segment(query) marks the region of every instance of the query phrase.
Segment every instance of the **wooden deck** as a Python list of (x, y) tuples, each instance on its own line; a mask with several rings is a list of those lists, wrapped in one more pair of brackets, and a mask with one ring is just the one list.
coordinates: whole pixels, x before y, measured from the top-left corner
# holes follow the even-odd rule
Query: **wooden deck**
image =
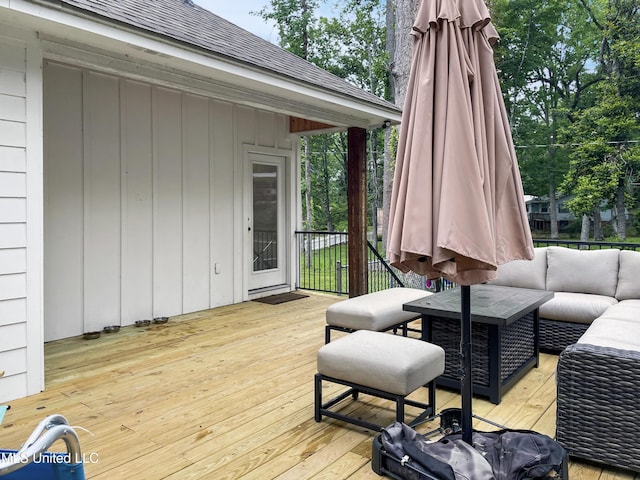
[[(324, 311), (337, 297), (312, 294), (307, 298), (273, 306), (251, 302), (171, 318), (168, 324), (144, 328), (128, 327), (95, 340), (69, 339), (46, 344), (46, 392), (13, 402), (1, 427), (2, 448), (17, 449), (38, 422), (48, 414), (59, 413), (91, 432), (79, 431), (88, 479), (102, 480), (131, 479), (260, 479), (379, 479), (370, 469), (371, 432), (327, 419), (317, 424), (313, 419), (313, 375), (316, 371), (315, 354), (324, 341)], [(508, 392), (499, 406), (475, 398), (474, 413), (512, 428), (530, 428), (553, 436), (555, 427), (555, 356), (541, 355), (541, 364)], [(574, 462), (570, 466), (570, 479), (633, 479), (635, 475)], [(392, 423), (394, 415), (389, 403), (364, 398), (356, 406), (364, 417), (375, 416), (378, 422)], [(439, 389), (437, 409), (459, 406), (459, 396)]]

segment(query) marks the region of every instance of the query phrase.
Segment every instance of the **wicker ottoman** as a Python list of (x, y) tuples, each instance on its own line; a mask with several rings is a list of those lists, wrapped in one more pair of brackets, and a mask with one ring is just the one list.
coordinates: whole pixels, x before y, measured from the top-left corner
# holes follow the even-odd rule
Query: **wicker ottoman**
[(328, 307), (326, 311), (325, 344), (330, 342), (331, 329), (350, 333), (359, 330), (367, 330), (380, 332), (392, 329), (403, 328), (403, 336), (407, 336), (407, 323), (420, 317), (414, 313), (403, 311), (403, 304), (432, 294), (423, 290), (403, 287), (397, 287), (354, 297), (334, 304)]
[[(414, 425), (435, 412), (435, 379), (444, 372), (444, 351), (441, 347), (417, 339), (364, 330), (360, 330), (323, 346), (318, 352), (317, 359), (318, 372), (315, 376), (315, 420), (319, 423), (324, 415), (376, 431), (380, 430), (387, 425), (379, 425), (330, 409), (338, 403), (350, 396), (355, 400), (362, 393), (394, 401), (396, 405), (396, 420), (404, 423), (404, 412), (405, 404), (420, 408), (422, 412), (409, 424)], [(322, 381), (333, 382), (350, 388), (325, 403), (322, 399)], [(421, 386), (427, 386), (429, 391), (428, 404), (405, 398)]]

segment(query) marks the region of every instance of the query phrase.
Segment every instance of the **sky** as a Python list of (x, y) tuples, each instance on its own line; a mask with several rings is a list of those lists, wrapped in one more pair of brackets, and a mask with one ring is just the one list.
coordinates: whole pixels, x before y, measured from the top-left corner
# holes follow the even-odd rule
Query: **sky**
[(275, 43), (277, 40), (277, 30), (274, 23), (268, 24), (259, 16), (250, 14), (251, 11), (258, 11), (270, 4), (270, 0), (194, 0), (195, 3), (204, 8), (259, 36), (267, 40)]
[[(267, 40), (273, 43), (277, 43), (278, 39), (277, 29), (274, 22), (266, 23), (260, 16), (249, 13), (259, 11), (264, 7), (270, 5), (270, 0), (193, 0), (196, 4)], [(321, 16), (331, 17), (333, 13), (332, 5), (336, 2), (330, 1), (321, 1), (317, 14)]]

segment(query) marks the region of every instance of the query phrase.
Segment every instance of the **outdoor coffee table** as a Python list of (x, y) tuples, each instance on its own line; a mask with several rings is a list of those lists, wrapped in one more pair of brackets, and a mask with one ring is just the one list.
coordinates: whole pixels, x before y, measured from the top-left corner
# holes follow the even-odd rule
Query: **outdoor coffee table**
[[(539, 365), (539, 321), (538, 310), (541, 305), (553, 298), (554, 292), (483, 284), (471, 286), (472, 358), (473, 394), (488, 397), (493, 404), (499, 404), (503, 394), (529, 370)], [(459, 390), (461, 385), (460, 374), (462, 367), (460, 356), (461, 331), (460, 326), (461, 295), (460, 286), (403, 304), (403, 310), (422, 314), (422, 339), (441, 346), (445, 351), (445, 373), (436, 380), (438, 386)]]

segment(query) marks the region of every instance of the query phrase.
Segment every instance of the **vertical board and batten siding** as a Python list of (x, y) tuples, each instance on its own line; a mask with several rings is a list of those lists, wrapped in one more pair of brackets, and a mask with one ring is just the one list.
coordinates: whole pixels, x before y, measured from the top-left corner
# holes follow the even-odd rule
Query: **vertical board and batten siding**
[(208, 126), (209, 122), (209, 108), (207, 99), (185, 93), (182, 98), (182, 137), (183, 189), (182, 200), (183, 212), (182, 216), (183, 226), (183, 312), (191, 312), (205, 309), (210, 306), (210, 271), (211, 267), (210, 248), (210, 214), (211, 210), (210, 197), (210, 169), (216, 166), (210, 165), (209, 152), (210, 131)]
[[(234, 254), (242, 248), (230, 248), (237, 237), (235, 231), (243, 225), (235, 215), (234, 206), (237, 202), (237, 193), (233, 187), (235, 170), (240, 170), (236, 162), (217, 162), (215, 168), (211, 170), (211, 188), (212, 186), (210, 232), (212, 257), (210, 274), (212, 291), (226, 292), (225, 303), (234, 303), (242, 299), (235, 288), (234, 282), (242, 275), (234, 275), (230, 277), (229, 273), (242, 268), (241, 263), (237, 263)], [(229, 139), (234, 139), (236, 108), (232, 104), (219, 102), (210, 102), (210, 126), (211, 134), (210, 151), (211, 158), (229, 158), (235, 156), (234, 141), (229, 143)], [(227, 120), (222, 122), (213, 120), (221, 118)], [(216, 274), (216, 268), (220, 273)]]
[[(83, 84), (81, 72), (76, 69), (60, 67), (54, 80), (49, 78), (49, 69), (45, 69), (44, 84), (44, 151), (44, 254), (45, 270), (44, 281), (45, 303), (45, 318), (65, 318), (65, 322), (46, 322), (44, 339), (61, 338), (67, 331), (82, 332), (83, 298), (83, 195), (84, 176), (82, 131), (83, 125), (82, 96)], [(53, 274), (61, 271), (59, 277)]]
[(6, 373), (0, 380), (0, 402), (28, 392), (27, 317), (27, 132), (27, 48), (25, 43), (0, 36), (0, 369)]
[[(104, 326), (120, 324), (121, 296), (121, 254), (122, 222), (121, 205), (123, 196), (121, 190), (121, 136), (120, 83), (117, 78), (88, 71), (83, 77), (83, 118), (84, 170), (83, 249), (84, 331), (100, 331)], [(45, 276), (50, 274), (62, 281), (61, 272), (47, 271), (45, 263)], [(45, 306), (45, 327), (51, 323)], [(48, 158), (44, 158), (46, 169)], [(75, 331), (76, 336), (83, 331)], [(57, 139), (65, 142), (70, 139)]]
[(146, 311), (153, 301), (153, 202), (153, 153), (152, 116), (152, 88), (145, 84), (129, 81), (121, 91), (122, 119), (121, 125), (122, 151), (122, 231), (122, 287), (122, 317), (129, 318)]
[(182, 157), (182, 144), (180, 136), (182, 121), (182, 96), (179, 92), (162, 88), (154, 88), (152, 93), (154, 117), (162, 120), (153, 122), (153, 192), (153, 210), (152, 214), (153, 236), (152, 262), (153, 266), (152, 288), (154, 305), (158, 312), (178, 312), (182, 310), (182, 294), (183, 290), (182, 275), (183, 267), (182, 202), (182, 162), (175, 160)]
[(243, 299), (244, 254), (243, 191), (245, 183), (242, 153), (242, 143), (291, 150), (286, 116), (238, 106), (199, 95), (47, 61), (44, 68), (45, 198), (45, 340), (54, 340), (115, 324), (128, 325), (140, 319), (174, 315), (233, 303)]

